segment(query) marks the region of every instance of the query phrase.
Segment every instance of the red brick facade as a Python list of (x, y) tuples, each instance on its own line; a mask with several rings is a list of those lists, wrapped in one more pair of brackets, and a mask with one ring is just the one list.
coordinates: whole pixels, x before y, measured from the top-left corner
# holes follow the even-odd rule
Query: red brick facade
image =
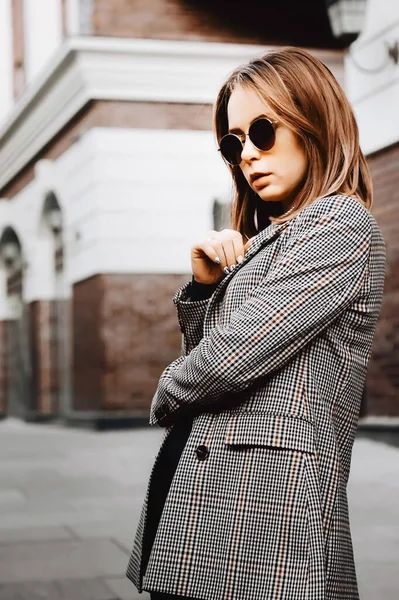
[(31, 346), (30, 350), (32, 373), (32, 410), (35, 414), (42, 415), (53, 415), (58, 413), (58, 402), (59, 388), (57, 362), (57, 351), (56, 353), (57, 342), (54, 325), (55, 315), (55, 301), (46, 301), (42, 300), (33, 302), (29, 305), (30, 313), (30, 342)]
[(25, 86), (25, 54), (24, 31), (24, 9), (23, 0), (12, 0), (11, 5), (11, 10), (13, 37), (12, 49), (13, 51), (13, 87), (14, 97), (18, 98)]
[(309, 47), (334, 48), (340, 47), (340, 42), (332, 36), (325, 5), (321, 2), (300, 2), (293, 0), (283, 3), (254, 0), (249, 8), (245, 8), (241, 0), (91, 0), (91, 23), (83, 23), (82, 32), (103, 36), (155, 39), (260, 44), (295, 44)]
[(7, 354), (7, 321), (0, 321), (0, 417), (7, 413), (7, 403), (8, 381)]
[(128, 410), (147, 414), (160, 374), (166, 366), (180, 355), (181, 336), (172, 299), (177, 288), (189, 279), (188, 275), (113, 274), (94, 276), (75, 285), (73, 296), (73, 410), (109, 411)]
[(369, 162), (372, 171), (374, 187), (374, 200), (373, 213), (381, 228), (385, 240), (387, 252), (387, 269), (384, 298), (373, 347), (373, 353), (368, 375), (366, 399), (366, 415), (399, 416), (399, 309), (399, 277), (396, 269), (399, 265), (399, 220), (398, 216), (399, 196), (399, 143), (374, 154), (369, 157)]
[(120, 0), (94, 0), (93, 5), (92, 23), (93, 31), (96, 35), (153, 39), (189, 40), (202, 41), (253, 43), (264, 41), (264, 37), (254, 35), (247, 31), (235, 31), (229, 18), (231, 14), (227, 6), (224, 20), (213, 16), (210, 10), (201, 9), (201, 2), (183, 2), (179, 0)]

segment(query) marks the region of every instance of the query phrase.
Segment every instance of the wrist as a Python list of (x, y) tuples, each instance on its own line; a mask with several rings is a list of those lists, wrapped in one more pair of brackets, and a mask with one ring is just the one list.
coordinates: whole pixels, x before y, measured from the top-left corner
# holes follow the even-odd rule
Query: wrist
[(202, 286), (212, 286), (216, 287), (217, 286), (219, 282), (213, 282), (211, 283), (207, 282), (203, 282), (199, 281), (196, 279), (194, 274), (192, 274), (192, 278), (191, 280), (192, 284)]

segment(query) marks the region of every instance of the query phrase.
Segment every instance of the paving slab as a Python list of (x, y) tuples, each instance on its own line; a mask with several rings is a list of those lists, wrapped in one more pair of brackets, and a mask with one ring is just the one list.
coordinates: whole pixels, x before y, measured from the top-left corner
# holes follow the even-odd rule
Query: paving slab
[(129, 521), (121, 522), (116, 520), (114, 521), (99, 521), (92, 523), (81, 523), (70, 526), (69, 530), (73, 533), (75, 537), (82, 539), (107, 538), (117, 541), (120, 546), (129, 551), (131, 550), (137, 525), (139, 520), (139, 510), (135, 515), (131, 517)]
[(118, 596), (104, 583), (100, 580), (95, 579), (91, 580), (84, 579), (82, 580), (65, 580), (46, 582), (40, 582), (34, 581), (23, 583), (16, 583), (0, 585), (0, 596), (1, 600), (100, 600), (119, 600)]
[(368, 562), (364, 563), (360, 562), (357, 565), (357, 572), (359, 583), (359, 593), (361, 600), (398, 600), (399, 596), (399, 588), (398, 563), (387, 563), (383, 564), (379, 562)]
[(140, 595), (130, 580), (126, 578), (110, 579), (108, 578), (104, 580), (106, 584), (111, 590), (115, 595), (118, 600), (150, 600), (150, 594), (143, 591)]
[[(108, 432), (76, 430), (52, 424), (29, 424), (13, 419), (7, 419), (0, 424), (0, 600), (44, 600), (150, 600), (147, 593), (139, 594), (125, 573), (152, 464), (164, 432), (160, 427)], [(348, 491), (349, 507), (361, 600), (399, 600), (399, 449), (362, 438), (355, 441)]]
[(45, 527), (43, 528), (37, 527), (31, 528), (9, 529), (0, 529), (0, 544), (21, 543), (21, 542), (40, 541), (75, 539), (73, 532), (64, 527)]
[(136, 493), (141, 495), (141, 488), (130, 485), (122, 485), (107, 477), (93, 477), (87, 478), (86, 476), (76, 477), (63, 477), (54, 485), (53, 481), (44, 481), (40, 486), (39, 483), (33, 485), (28, 482), (25, 484), (20, 484), (23, 491), (28, 499), (50, 499), (61, 500), (66, 498), (71, 499), (81, 499), (106, 498), (130, 497)]
[(61, 579), (93, 579), (108, 576), (124, 576), (126, 569), (126, 554), (111, 540), (99, 539), (95, 540), (74, 540), (56, 541), (4, 546), (0, 546), (0, 582), (50, 581)]
[(0, 508), (2, 509), (8, 505), (14, 507), (18, 504), (25, 504), (27, 500), (26, 496), (18, 489), (9, 488), (9, 489), (3, 487), (0, 491)]

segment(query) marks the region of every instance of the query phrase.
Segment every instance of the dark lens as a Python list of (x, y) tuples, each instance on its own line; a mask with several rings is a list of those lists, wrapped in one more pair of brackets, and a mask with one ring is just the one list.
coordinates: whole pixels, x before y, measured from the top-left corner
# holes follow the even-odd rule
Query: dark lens
[(221, 153), (225, 159), (230, 165), (235, 166), (239, 165), (241, 161), (242, 144), (239, 138), (232, 134), (227, 134), (221, 139), (220, 144), (220, 149)]
[(264, 118), (260, 118), (253, 123), (250, 127), (248, 132), (251, 142), (260, 150), (265, 151), (271, 149), (275, 141), (275, 131), (272, 123), (268, 119)]

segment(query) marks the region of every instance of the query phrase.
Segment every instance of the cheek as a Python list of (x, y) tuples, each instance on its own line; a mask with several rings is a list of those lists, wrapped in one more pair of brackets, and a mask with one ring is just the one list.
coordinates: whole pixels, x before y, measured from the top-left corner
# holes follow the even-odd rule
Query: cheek
[(291, 155), (290, 167), (289, 169), (291, 178), (293, 183), (299, 183), (303, 178), (306, 172), (307, 168), (307, 160), (304, 154), (301, 150), (299, 150)]
[(276, 157), (277, 170), (285, 181), (285, 184), (291, 187), (297, 185), (303, 178), (307, 170), (308, 164), (307, 158), (300, 139), (295, 136), (292, 132), (284, 128), (281, 131), (280, 136), (276, 145)]

